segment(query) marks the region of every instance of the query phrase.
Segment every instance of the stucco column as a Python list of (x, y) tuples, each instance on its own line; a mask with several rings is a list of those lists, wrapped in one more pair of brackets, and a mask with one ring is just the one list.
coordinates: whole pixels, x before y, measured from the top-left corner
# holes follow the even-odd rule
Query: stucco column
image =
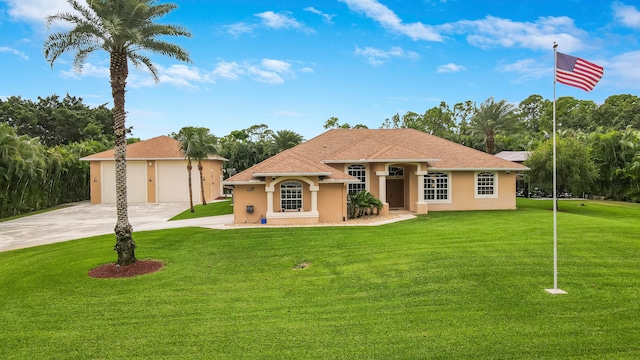
[(386, 176), (384, 175), (380, 175), (378, 176), (379, 180), (379, 193), (380, 199), (383, 203), (387, 203), (387, 200), (386, 195), (387, 197), (386, 190)]
[(266, 187), (267, 199), (267, 213), (273, 213), (274, 211), (273, 207), (274, 187)]
[(428, 214), (428, 204), (425, 198), (424, 193), (425, 189), (424, 184), (425, 176), (429, 176), (421, 172), (418, 172), (416, 177), (418, 182), (417, 186), (418, 190), (416, 206), (416, 211), (415, 209), (416, 214)]
[(311, 211), (313, 212), (317, 212), (318, 210), (318, 193), (319, 187), (317, 186), (310, 186), (311, 196)]

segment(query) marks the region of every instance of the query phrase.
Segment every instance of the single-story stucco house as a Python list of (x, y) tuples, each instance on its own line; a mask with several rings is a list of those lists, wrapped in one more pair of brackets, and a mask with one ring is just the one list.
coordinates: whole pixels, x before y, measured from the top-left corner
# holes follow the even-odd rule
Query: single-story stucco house
[(368, 191), (384, 203), (383, 215), (394, 209), (402, 209), (423, 215), (430, 211), (463, 210), (516, 209), (516, 172), (528, 170), (526, 166), (502, 159), (474, 149), (414, 129), (333, 129), (264, 161), (225, 180), (224, 185), (234, 187), (234, 223), (266, 221), (270, 224), (313, 224), (345, 221), (347, 214), (347, 196), (349, 192)]
[[(156, 203), (189, 202), (187, 161), (180, 151), (180, 142), (168, 136), (160, 136), (154, 138), (127, 145), (126, 150), (127, 172), (127, 197), (129, 203)], [(108, 204), (116, 202), (115, 183), (115, 169), (114, 150), (109, 150), (85, 157), (80, 160), (90, 161), (91, 191), (91, 204)], [(206, 160), (202, 161), (203, 169), (203, 179), (201, 179), (197, 167), (197, 162), (192, 161), (192, 182), (193, 200), (196, 205), (201, 197), (201, 187), (204, 187), (205, 200), (210, 201), (223, 195), (223, 162), (228, 160), (218, 156), (211, 156)]]

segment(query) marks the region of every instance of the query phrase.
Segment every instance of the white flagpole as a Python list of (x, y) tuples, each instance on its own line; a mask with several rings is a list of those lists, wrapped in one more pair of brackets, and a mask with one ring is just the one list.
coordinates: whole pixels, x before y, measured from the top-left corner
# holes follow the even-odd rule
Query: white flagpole
[(551, 294), (566, 294), (568, 293), (558, 288), (558, 283), (557, 278), (558, 272), (557, 249), (557, 192), (556, 187), (557, 183), (556, 154), (556, 96), (557, 50), (557, 43), (554, 42), (554, 68), (553, 113), (553, 191), (552, 189), (553, 197), (553, 242), (554, 250), (553, 248), (554, 268), (554, 285), (553, 289), (544, 289)]

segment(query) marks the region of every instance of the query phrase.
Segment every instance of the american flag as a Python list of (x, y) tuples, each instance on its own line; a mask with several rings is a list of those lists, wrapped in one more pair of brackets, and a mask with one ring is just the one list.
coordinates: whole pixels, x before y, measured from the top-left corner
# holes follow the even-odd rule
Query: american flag
[(591, 91), (602, 77), (604, 73), (604, 68), (600, 66), (580, 58), (558, 52), (556, 54), (556, 80), (563, 84), (580, 88), (588, 92)]

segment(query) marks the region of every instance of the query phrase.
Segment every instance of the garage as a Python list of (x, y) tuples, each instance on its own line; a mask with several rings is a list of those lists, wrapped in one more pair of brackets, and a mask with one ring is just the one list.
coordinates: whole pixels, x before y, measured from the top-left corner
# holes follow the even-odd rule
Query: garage
[[(127, 199), (128, 203), (145, 203), (147, 200), (147, 189), (146, 180), (147, 176), (146, 171), (145, 161), (127, 161)], [(102, 162), (102, 167), (101, 171), (103, 187), (102, 188), (102, 202), (108, 204), (112, 204), (116, 202), (115, 180), (115, 162)]]
[[(167, 136), (161, 136), (129, 144), (126, 148), (128, 203), (173, 203), (177, 202), (188, 203), (189, 199), (187, 162), (180, 150), (180, 141)], [(80, 158), (90, 163), (91, 189), (91, 204), (116, 203), (115, 185), (114, 150), (108, 150)], [(211, 155), (201, 161), (203, 168), (203, 175), (206, 179), (204, 185), (206, 202), (211, 201), (223, 195), (221, 180), (223, 176), (223, 162), (228, 160), (216, 155)], [(201, 183), (196, 161), (193, 161), (192, 178), (193, 204), (199, 204), (201, 196)]]
[[(157, 178), (158, 202), (162, 203), (189, 202), (188, 179), (188, 174), (185, 161), (163, 161), (157, 163)], [(199, 172), (195, 163), (192, 168), (192, 187), (194, 204), (200, 203), (201, 185), (199, 178)]]

